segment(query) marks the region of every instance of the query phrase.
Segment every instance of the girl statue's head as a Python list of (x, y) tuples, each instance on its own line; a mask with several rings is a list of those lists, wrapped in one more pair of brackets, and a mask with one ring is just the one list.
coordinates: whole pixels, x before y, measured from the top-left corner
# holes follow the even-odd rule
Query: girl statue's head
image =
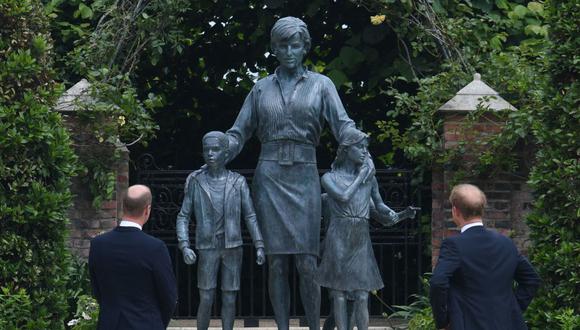
[(357, 129), (347, 129), (341, 135), (341, 143), (338, 148), (336, 157), (331, 166), (332, 171), (339, 168), (346, 162), (351, 162), (358, 166), (364, 163), (365, 159), (368, 155), (367, 147), (368, 145), (368, 135)]

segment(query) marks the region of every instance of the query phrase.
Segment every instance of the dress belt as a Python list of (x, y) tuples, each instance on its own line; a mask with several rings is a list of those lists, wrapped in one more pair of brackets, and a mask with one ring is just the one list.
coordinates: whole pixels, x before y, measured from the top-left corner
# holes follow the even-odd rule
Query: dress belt
[(279, 140), (277, 141), (269, 142), (262, 144), (259, 160), (262, 161), (275, 161), (282, 165), (292, 165), (295, 163), (307, 163), (316, 164), (316, 151), (314, 145), (301, 143), (289, 140)]
[(367, 221), (370, 219), (365, 217), (349, 216), (335, 216), (337, 217), (333, 217), (333, 219), (342, 220), (360, 221)]

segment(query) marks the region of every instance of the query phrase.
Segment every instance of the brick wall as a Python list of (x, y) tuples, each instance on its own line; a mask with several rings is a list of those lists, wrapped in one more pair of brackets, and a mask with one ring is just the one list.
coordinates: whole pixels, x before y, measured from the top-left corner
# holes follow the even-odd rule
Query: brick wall
[(99, 143), (94, 136), (85, 130), (75, 111), (61, 112), (71, 135), (76, 153), (81, 161), (100, 153), (110, 154), (116, 147), (120, 155), (119, 159), (110, 158), (110, 167), (116, 171), (116, 188), (111, 200), (104, 201), (99, 209), (95, 209), (92, 205), (93, 197), (89, 190), (88, 185), (82, 175), (72, 178), (71, 190), (74, 196), (73, 205), (69, 212), (69, 247), (74, 254), (87, 259), (89, 251), (91, 238), (101, 233), (108, 231), (117, 226), (118, 221), (122, 215), (122, 204), (120, 199), (123, 193), (127, 188), (129, 171), (128, 167), (129, 153), (126, 148), (119, 148), (110, 144)]
[[(453, 185), (457, 183), (473, 183), (482, 189), (487, 197), (488, 203), (484, 213), (484, 225), (512, 238), (520, 251), (525, 254), (529, 243), (528, 234), (529, 230), (524, 220), (529, 211), (532, 200), (531, 190), (526, 183), (526, 175), (519, 173), (499, 173), (483, 178), (470, 177), (455, 183), (456, 170), (449, 167), (437, 167), (432, 170), (432, 262), (433, 266), (437, 261), (442, 240), (450, 236), (458, 234), (459, 230), (452, 221), (450, 205), (448, 198)], [(461, 113), (443, 113), (444, 123), (443, 136), (446, 149), (457, 148), (461, 141), (471, 142), (500, 132), (502, 128), (501, 122), (494, 115), (485, 115), (473, 124), (467, 124), (466, 115)], [(468, 166), (477, 159), (478, 147), (474, 147), (471, 153), (466, 153), (461, 160), (463, 166)], [(525, 158), (528, 153), (525, 146), (521, 152), (521, 156)]]

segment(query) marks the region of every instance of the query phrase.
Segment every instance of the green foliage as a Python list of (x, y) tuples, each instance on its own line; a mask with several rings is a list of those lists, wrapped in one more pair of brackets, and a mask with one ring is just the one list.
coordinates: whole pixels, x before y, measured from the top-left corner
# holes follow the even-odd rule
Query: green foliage
[(44, 318), (37, 318), (37, 316), (33, 314), (32, 302), (29, 296), (23, 288), (17, 290), (9, 287), (0, 287), (0, 329), (8, 330), (27, 329), (33, 330), (38, 329), (47, 329), (50, 323)]
[[(428, 330), (435, 329), (435, 325), (428, 295), (415, 294), (410, 297), (415, 301), (407, 306), (393, 306), (399, 310), (390, 315), (389, 318), (402, 318), (406, 320), (409, 320), (407, 328), (413, 330)], [(423, 293), (429, 293), (429, 283), (430, 273), (425, 273), (421, 280), (423, 287)]]
[(65, 320), (71, 320), (76, 317), (78, 317), (79, 304), (81, 304), (81, 300), (86, 300), (86, 297), (92, 295), (92, 290), (90, 281), (88, 265), (87, 261), (78, 257), (73, 257), (69, 265), (68, 272), (68, 279), (66, 287), (68, 302), (68, 314)]
[[(40, 2), (31, 0), (21, 1), (0, 0), (0, 7), (0, 99), (0, 282), (4, 287), (2, 295), (3, 312), (8, 313), (1, 318), (7, 327), (30, 327), (36, 329), (63, 329), (66, 306), (66, 271), (69, 259), (65, 244), (67, 218), (66, 213), (71, 203), (69, 182), (76, 170), (76, 160), (70, 145), (69, 137), (59, 115), (51, 109), (62, 89), (53, 81), (51, 40), (49, 36), (47, 22)], [(21, 308), (16, 314), (14, 304), (20, 304)]]
[(99, 312), (99, 306), (95, 299), (90, 296), (81, 295), (78, 300), (77, 311), (76, 309), (75, 317), (66, 324), (71, 327), (71, 330), (96, 330)]
[[(118, 158), (119, 154), (117, 149), (139, 143), (146, 144), (154, 135), (158, 127), (150, 116), (156, 108), (163, 104), (160, 98), (150, 93), (145, 93), (145, 97), (139, 95), (134, 85), (134, 71), (144, 52), (153, 49), (157, 50), (171, 39), (179, 37), (172, 33), (172, 24), (177, 23), (174, 14), (180, 12), (184, 1), (149, 1), (145, 2), (76, 0), (72, 1), (52, 0), (47, 4), (45, 11), (52, 19), (52, 29), (54, 34), (60, 37), (59, 42), (56, 48), (60, 59), (58, 67), (63, 80), (69, 80), (74, 83), (81, 78), (87, 78), (91, 85), (88, 91), (89, 101), (79, 100), (76, 104), (86, 130), (94, 135), (92, 144), (102, 144), (95, 149), (87, 152), (79, 151), (84, 169), (82, 178), (88, 185), (93, 197), (93, 206), (98, 209), (102, 201), (112, 198), (115, 181), (115, 162)], [(160, 57), (163, 52), (157, 52), (155, 56)]]
[[(580, 20), (577, 1), (515, 3), (497, 0), (494, 6), (473, 2), (450, 7), (432, 4), (439, 20), (425, 21), (425, 27), (435, 26), (441, 34), (447, 54), (461, 53), (461, 56), (448, 56), (448, 65), (443, 65), (440, 72), (428, 78), (412, 80), (418, 85), (417, 93), (408, 93), (401, 89), (405, 79), (389, 79), (390, 87), (385, 92), (394, 97), (394, 109), (386, 113), (390, 119), (380, 122), (380, 139), (391, 139), (395, 148), (403, 149), (406, 156), (419, 163), (419, 169), (428, 169), (439, 164), (452, 167), (458, 175), (475, 176), (499, 170), (529, 174), (529, 182), (535, 193), (534, 210), (528, 219), (533, 243), (530, 253), (533, 264), (537, 266), (544, 281), (541, 291), (530, 307), (527, 316), (533, 329), (555, 329), (575, 323), (579, 314), (578, 300), (580, 253), (578, 221), (580, 214), (579, 178), (580, 174), (579, 156), (580, 90), (578, 82), (578, 39), (575, 35)], [(519, 110), (498, 115), (504, 130), (487, 140), (460, 144), (451, 151), (444, 149), (440, 141), (441, 122), (435, 113), (437, 109), (469, 80), (465, 71), (472, 72), (476, 71)], [(464, 161), (464, 154), (477, 149), (479, 145), (485, 145), (487, 151), (481, 153), (474, 164)], [(410, 128), (400, 126), (403, 118), (411, 118)], [(522, 155), (521, 149), (530, 150), (532, 155)], [(473, 122), (467, 121), (465, 129)]]
[(577, 224), (580, 217), (580, 164), (579, 160), (580, 140), (580, 131), (577, 126), (580, 121), (580, 85), (578, 81), (578, 63), (576, 29), (571, 27), (580, 23), (580, 15), (577, 1), (549, 2), (548, 15), (551, 28), (551, 43), (548, 54), (548, 70), (553, 88), (551, 93), (545, 96), (545, 105), (537, 109), (537, 119), (533, 124), (533, 132), (538, 144), (535, 164), (530, 175), (530, 183), (535, 193), (534, 211), (528, 219), (533, 245), (530, 251), (530, 258), (537, 267), (543, 280), (543, 284), (538, 298), (533, 301), (527, 314), (533, 325), (538, 328), (555, 328), (559, 326), (567, 329), (578, 328), (580, 324), (580, 307), (578, 303), (578, 289), (580, 285), (580, 230)]

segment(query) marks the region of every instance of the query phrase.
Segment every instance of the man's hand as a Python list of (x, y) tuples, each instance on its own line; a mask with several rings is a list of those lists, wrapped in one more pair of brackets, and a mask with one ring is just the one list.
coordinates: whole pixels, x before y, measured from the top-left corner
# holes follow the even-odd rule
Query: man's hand
[(196, 255), (193, 250), (187, 247), (186, 247), (182, 249), (184, 261), (187, 265), (191, 265), (195, 263), (197, 258)]
[(256, 253), (256, 263), (259, 265), (263, 265), (265, 261), (265, 253), (264, 248), (260, 247), (258, 247)]

